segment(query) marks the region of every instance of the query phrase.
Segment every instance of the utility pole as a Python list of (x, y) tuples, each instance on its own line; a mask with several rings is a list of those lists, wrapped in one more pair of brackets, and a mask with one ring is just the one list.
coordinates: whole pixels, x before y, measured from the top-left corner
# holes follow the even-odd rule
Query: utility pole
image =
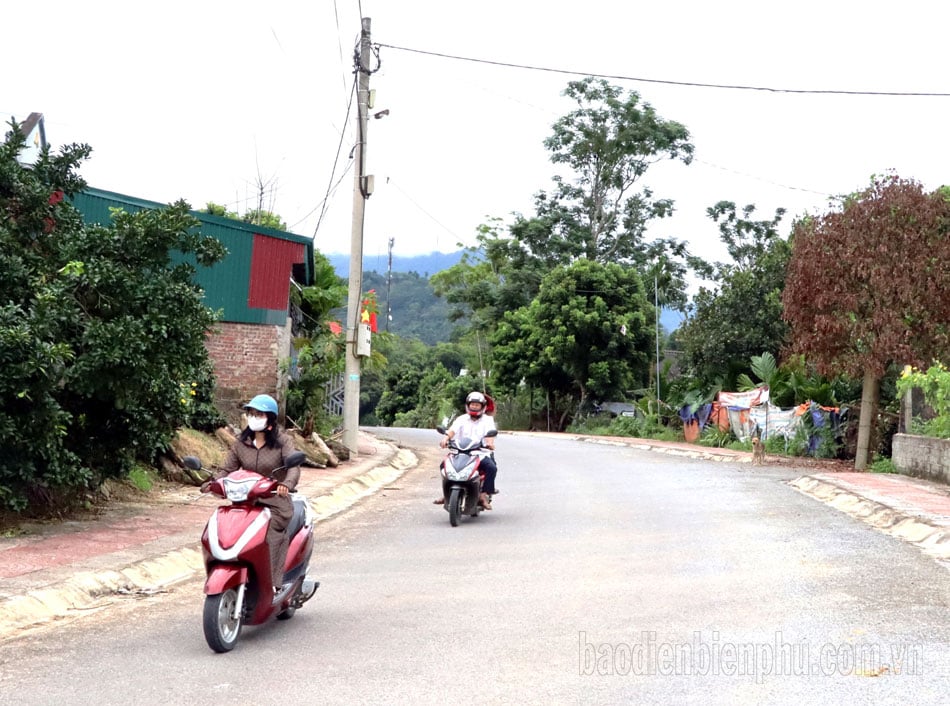
[(344, 422), (343, 443), (354, 457), (358, 455), (358, 438), (361, 360), (357, 353), (357, 335), (361, 312), (363, 231), (365, 202), (371, 191), (371, 178), (365, 174), (365, 159), (370, 95), (369, 86), (371, 51), (371, 19), (363, 17), (360, 46), (355, 69), (358, 75), (357, 112), (357, 135), (354, 153), (354, 190), (348, 286), (347, 315), (345, 334), (346, 349), (344, 391)]
[(660, 339), (659, 335), (660, 317), (660, 309), (658, 303), (658, 282), (657, 277), (654, 278), (655, 296), (655, 313), (656, 319), (655, 323), (656, 339), (656, 377), (657, 399), (657, 414), (659, 414), (661, 394), (660, 371)]
[(394, 242), (394, 238), (390, 237), (388, 244), (388, 265), (387, 288), (386, 330), (388, 334), (390, 330), (391, 312), (391, 293), (392, 271), (392, 253)]

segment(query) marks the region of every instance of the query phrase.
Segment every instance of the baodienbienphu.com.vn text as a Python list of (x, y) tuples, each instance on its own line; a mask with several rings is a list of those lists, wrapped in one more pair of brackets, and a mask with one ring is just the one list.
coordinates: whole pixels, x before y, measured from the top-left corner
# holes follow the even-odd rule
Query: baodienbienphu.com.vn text
[(717, 631), (696, 631), (688, 641), (665, 640), (655, 631), (641, 631), (629, 642), (598, 642), (585, 632), (579, 632), (579, 673), (584, 676), (752, 676), (759, 680), (769, 676), (918, 675), (923, 665), (922, 645), (911, 643), (876, 644), (868, 642), (817, 643), (806, 640), (789, 640), (778, 630), (771, 641), (753, 642), (739, 642), (727, 639)]

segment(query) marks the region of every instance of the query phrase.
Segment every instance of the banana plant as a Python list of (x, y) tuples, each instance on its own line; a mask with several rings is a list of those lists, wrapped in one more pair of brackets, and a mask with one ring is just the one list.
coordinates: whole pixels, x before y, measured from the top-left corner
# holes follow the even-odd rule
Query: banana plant
[(754, 382), (745, 372), (737, 377), (737, 384), (739, 391), (750, 391), (763, 386), (768, 386), (773, 403), (778, 404), (777, 400), (783, 398), (788, 391), (788, 372), (779, 367), (772, 353), (766, 352), (761, 355), (751, 357), (751, 369), (754, 375), (758, 378), (759, 382)]

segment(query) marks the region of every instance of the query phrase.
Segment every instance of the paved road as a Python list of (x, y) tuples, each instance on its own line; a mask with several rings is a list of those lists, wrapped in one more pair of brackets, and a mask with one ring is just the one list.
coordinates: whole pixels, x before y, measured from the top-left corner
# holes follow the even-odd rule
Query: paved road
[(0, 646), (0, 704), (128, 704), (443, 703), (454, 699), (482, 703), (900, 703), (939, 704), (950, 694), (950, 571), (914, 547), (885, 535), (788, 487), (795, 471), (679, 458), (630, 448), (503, 435), (499, 441), (499, 495), (495, 511), (451, 529), (446, 512), (430, 503), (438, 491), (434, 431), (390, 432), (403, 443), (419, 447), (420, 466), (352, 511), (325, 524), (314, 571), (324, 583), (317, 597), (289, 622), (248, 629), (234, 653), (216, 656), (205, 646), (200, 627), (200, 584), (192, 581), (158, 597), (132, 600), (97, 617)]

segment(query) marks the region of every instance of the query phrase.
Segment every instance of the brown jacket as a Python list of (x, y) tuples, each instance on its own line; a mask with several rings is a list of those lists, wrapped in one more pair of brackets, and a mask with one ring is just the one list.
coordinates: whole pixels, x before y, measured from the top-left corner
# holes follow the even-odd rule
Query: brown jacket
[(257, 472), (263, 475), (274, 477), (291, 490), (295, 489), (300, 478), (301, 470), (299, 466), (287, 469), (283, 469), (272, 474), (273, 470), (283, 465), (283, 459), (295, 451), (292, 436), (282, 431), (277, 434), (277, 446), (273, 447), (264, 446), (259, 449), (254, 446), (251, 440), (246, 441), (236, 440), (229, 451), (221, 470), (215, 474), (215, 478), (224, 476), (235, 470), (244, 469)]

